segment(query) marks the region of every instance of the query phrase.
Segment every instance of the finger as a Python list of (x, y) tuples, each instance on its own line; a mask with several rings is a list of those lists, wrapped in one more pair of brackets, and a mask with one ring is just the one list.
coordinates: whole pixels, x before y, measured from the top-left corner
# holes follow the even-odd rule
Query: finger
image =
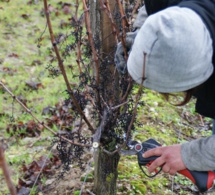
[(126, 70), (126, 64), (125, 60), (122, 59), (121, 61), (116, 61), (118, 60), (115, 61), (116, 67), (119, 73), (124, 74), (125, 74)]
[(166, 164), (164, 164), (162, 168), (162, 171), (166, 173), (169, 173), (170, 171), (170, 167)]
[(118, 67), (119, 66), (123, 65), (126, 66), (124, 65), (126, 61), (125, 60), (123, 56), (117, 55), (115, 57), (115, 63)]
[(151, 156), (160, 156), (162, 153), (162, 147), (159, 147), (152, 149), (145, 152), (143, 155), (144, 158), (147, 158)]
[(165, 162), (165, 160), (161, 157), (158, 158), (152, 162), (152, 164), (148, 167), (148, 171), (150, 172), (154, 172), (157, 168), (162, 166)]
[(125, 72), (126, 66), (126, 62), (124, 58), (124, 56), (117, 54), (119, 55), (115, 55), (115, 59), (114, 59), (116, 67), (117, 67), (117, 69), (120, 73)]
[(118, 43), (116, 51), (116, 54), (118, 54), (122, 55), (124, 52), (123, 46), (121, 42), (119, 43)]
[(125, 74), (127, 69), (125, 62), (123, 65), (122, 62), (120, 66), (117, 66), (118, 73), (119, 71), (121, 74)]
[(170, 169), (168, 173), (171, 175), (175, 175), (177, 171), (174, 169)]

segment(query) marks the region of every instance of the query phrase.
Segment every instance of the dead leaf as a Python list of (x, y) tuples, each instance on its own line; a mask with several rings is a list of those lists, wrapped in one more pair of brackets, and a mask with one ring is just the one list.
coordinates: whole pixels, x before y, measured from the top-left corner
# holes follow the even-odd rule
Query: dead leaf
[(16, 134), (16, 136), (19, 136), (23, 138), (24, 137), (38, 137), (41, 133), (41, 131), (45, 128), (41, 125), (36, 123), (35, 121), (31, 120), (26, 123), (21, 122), (23, 121), (18, 121), (18, 123), (16, 124), (9, 124), (6, 129), (7, 133), (11, 134), (12, 135)]
[(44, 88), (44, 87), (41, 82), (27, 81), (26, 80), (26, 85), (30, 87), (30, 88), (34, 90), (38, 90), (40, 88)]
[(28, 14), (23, 14), (20, 16), (24, 19), (29, 19), (30, 15)]
[(19, 55), (14, 53), (10, 53), (12, 54), (9, 54), (8, 58), (9, 57), (19, 58)]
[(70, 6), (66, 5), (62, 7), (64, 8), (62, 10), (65, 15), (67, 15), (71, 13), (72, 11), (70, 8)]
[(50, 12), (54, 12), (56, 9), (51, 5), (48, 6), (48, 11)]
[(35, 65), (33, 66), (37, 65), (41, 65), (43, 63), (39, 60), (35, 60), (33, 61), (32, 61), (31, 65)]

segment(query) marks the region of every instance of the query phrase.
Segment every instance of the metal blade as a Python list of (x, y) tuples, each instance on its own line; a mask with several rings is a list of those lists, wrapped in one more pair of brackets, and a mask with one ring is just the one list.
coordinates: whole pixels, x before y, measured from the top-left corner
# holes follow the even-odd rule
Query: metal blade
[(129, 140), (127, 145), (129, 149), (130, 150), (120, 150), (120, 152), (123, 156), (130, 155), (128, 156), (135, 155), (136, 155), (138, 151), (135, 149), (135, 146), (140, 143), (135, 140), (130, 140), (130, 142)]
[(132, 155), (136, 155), (137, 153), (137, 151), (132, 149), (133, 150), (121, 150), (120, 152), (123, 156), (130, 155), (128, 156)]

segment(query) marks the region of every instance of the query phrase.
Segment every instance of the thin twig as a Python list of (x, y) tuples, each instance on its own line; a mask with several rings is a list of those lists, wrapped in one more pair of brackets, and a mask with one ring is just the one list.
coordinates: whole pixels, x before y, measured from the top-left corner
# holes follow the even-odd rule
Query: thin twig
[(105, 127), (108, 122), (107, 118), (108, 119), (107, 115), (108, 117), (108, 113), (106, 109), (105, 109), (103, 113), (102, 119), (99, 126), (96, 130), (95, 134), (93, 136), (93, 142), (98, 142), (99, 144), (102, 133), (103, 132)]
[(49, 31), (52, 44), (57, 58), (59, 67), (61, 71), (67, 87), (67, 89), (73, 101), (73, 102), (79, 113), (83, 118), (86, 123), (91, 131), (92, 131), (93, 133), (94, 129), (86, 117), (81, 108), (79, 104), (78, 103), (77, 99), (76, 99), (70, 86), (70, 85), (66, 72), (64, 68), (63, 60), (62, 60), (58, 49), (56, 40), (55, 39), (52, 27), (51, 20), (50, 20), (48, 7), (47, 0), (43, 0), (44, 2), (44, 8), (47, 21), (47, 23)]
[(143, 84), (143, 83), (145, 79), (145, 71), (146, 57), (146, 53), (144, 53), (143, 56), (143, 66), (142, 79), (137, 93), (135, 98), (136, 100), (133, 112), (132, 118), (128, 128), (126, 136), (126, 140), (125, 144), (127, 143), (130, 136), (132, 126), (133, 126), (134, 121), (137, 114), (137, 110), (138, 102), (142, 92)]
[(133, 19), (134, 15), (137, 11), (138, 8), (140, 4), (140, 0), (137, 0), (136, 4), (135, 5), (133, 11), (132, 9), (131, 19)]
[(54, 135), (63, 139), (71, 144), (83, 147), (90, 147), (93, 145), (87, 144), (82, 144), (74, 142), (73, 142), (65, 137), (60, 135), (52, 130), (51, 128), (44, 124), (44, 122), (40, 121), (31, 111), (28, 107), (23, 104), (11, 91), (0, 81), (0, 85), (11, 95), (13, 99), (21, 105), (27, 113), (31, 115), (38, 123), (44, 127), (49, 131), (54, 134)]
[(95, 64), (95, 76), (97, 88), (96, 89), (97, 104), (100, 108), (100, 103), (99, 88), (98, 88), (100, 83), (99, 66), (99, 60), (97, 51), (96, 51), (93, 39), (93, 36), (90, 24), (90, 21), (89, 10), (86, 4), (86, 1), (85, 0), (81, 0), (83, 1), (84, 12), (85, 17), (85, 21), (87, 32), (88, 40), (90, 44), (92, 52), (93, 59)]
[(84, 188), (84, 186), (86, 182), (87, 178), (89, 174), (89, 171), (92, 165), (93, 158), (91, 159), (90, 159), (86, 167), (86, 176), (85, 177), (82, 185), (81, 188), (79, 195), (82, 195), (82, 192)]
[(109, 2), (110, 1), (106, 0), (103, 2), (103, 0), (100, 0), (100, 5), (102, 10), (104, 10), (107, 16), (110, 20), (112, 28), (112, 34), (114, 34), (114, 38), (116, 43), (118, 43), (118, 41), (117, 36), (119, 35), (119, 31), (113, 19), (113, 17), (110, 10)]
[(87, 189), (86, 191), (91, 195), (97, 195)]
[(127, 101), (120, 104), (116, 106), (112, 107), (111, 106), (111, 110), (114, 110), (128, 103), (129, 101), (128, 99)]
[(77, 62), (80, 74), (82, 74), (82, 71), (80, 63), (81, 62), (80, 58), (81, 60), (81, 40), (79, 40), (77, 46), (77, 57), (76, 62)]
[[(76, 61), (78, 65), (80, 75), (83, 73), (80, 62), (82, 62), (81, 57), (82, 52), (81, 51), (81, 46), (82, 44), (81, 39), (79, 39), (77, 45), (77, 56)], [(96, 105), (93, 99), (90, 95), (88, 95), (89, 98), (91, 102), (94, 106), (95, 108), (96, 106)], [(88, 86), (86, 85), (85, 84), (85, 88), (88, 93), (89, 94), (90, 94), (89, 90), (90, 91)], [(82, 24), (82, 15), (80, 18)], [(101, 115), (99, 112), (97, 113), (100, 115)], [(84, 67), (85, 69), (87, 68), (85, 67)]]
[(96, 81), (98, 86), (100, 81), (99, 74), (99, 67), (98, 54), (95, 48), (93, 38), (92, 31), (90, 26), (90, 22), (89, 9), (87, 7), (86, 2), (87, 1), (83, 0), (83, 3), (85, 15), (85, 20), (87, 31), (88, 38), (92, 51), (92, 53), (96, 67)]
[[(48, 159), (54, 147), (54, 145), (53, 145), (48, 154), (48, 155), (45, 160), (40, 170), (40, 171), (37, 176), (34, 183), (32, 189), (31, 187), (31, 191), (35, 188), (34, 187), (36, 184), (42, 171), (45, 166)], [(31, 194), (31, 192), (29, 193)]]
[(127, 87), (126, 91), (121, 100), (121, 101), (125, 101), (127, 98), (132, 88), (132, 79), (130, 75), (129, 76), (129, 83)]
[(103, 149), (104, 152), (110, 155), (112, 155), (118, 152), (120, 152), (121, 149), (125, 147), (128, 141), (128, 140), (130, 137), (131, 130), (137, 114), (137, 109), (139, 98), (140, 98), (143, 86), (143, 84), (145, 77), (145, 67), (146, 59), (146, 55), (144, 52), (143, 69), (142, 78), (141, 83), (139, 87), (138, 91), (135, 97), (135, 104), (133, 112), (131, 121), (128, 128), (126, 135), (126, 139), (124, 143), (117, 149), (112, 152), (106, 151), (108, 150)]
[(204, 126), (204, 122), (202, 116), (200, 115), (198, 115), (201, 123), (201, 126)]
[[(82, 74), (81, 61), (82, 63), (81, 56), (82, 52), (81, 51), (81, 45), (83, 44), (81, 39), (82, 35), (82, 30), (81, 33), (78, 38), (77, 47), (77, 53), (76, 57), (77, 55), (76, 62), (77, 62), (80, 74)], [(79, 19), (76, 19), (75, 17), (76, 22), (79, 22), (82, 27), (83, 25), (83, 20), (84, 22), (83, 17), (83, 15), (81, 15)], [(83, 65), (85, 69), (86, 67), (84, 66), (84, 62)]]
[(0, 145), (0, 167), (2, 168), (4, 177), (5, 177), (6, 182), (9, 190), (11, 194), (12, 195), (16, 195), (17, 193), (15, 188), (13, 184), (10, 176), (9, 171), (5, 158), (3, 149), (1, 143)]
[(118, 4), (119, 9), (122, 21), (122, 36), (120, 37), (124, 52), (124, 56), (127, 61), (128, 55), (127, 56), (126, 42), (126, 26), (129, 26), (129, 24), (126, 17), (123, 7), (120, 0), (116, 0)]
[(107, 102), (106, 103), (104, 99), (101, 94), (100, 97), (107, 109), (110, 110), (110, 108)]
[(78, 12), (79, 4), (79, 0), (76, 0), (75, 8), (76, 6), (75, 13), (75, 17), (78, 18)]

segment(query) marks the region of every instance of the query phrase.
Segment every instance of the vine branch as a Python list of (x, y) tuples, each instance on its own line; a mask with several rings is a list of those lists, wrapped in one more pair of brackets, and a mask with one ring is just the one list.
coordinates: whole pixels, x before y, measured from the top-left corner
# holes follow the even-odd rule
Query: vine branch
[(87, 1), (83, 0), (83, 3), (85, 15), (85, 20), (87, 31), (88, 39), (91, 47), (94, 60), (94, 61), (96, 65), (96, 80), (98, 86), (99, 84), (99, 80), (100, 82), (99, 75), (99, 66), (98, 55), (94, 45), (92, 33), (92, 31), (90, 27), (90, 22), (89, 9), (87, 7), (86, 2)]
[(122, 5), (120, 0), (116, 0), (118, 4), (119, 9), (122, 21), (122, 36), (120, 36), (121, 42), (123, 46), (124, 54), (126, 61), (128, 57), (126, 47), (126, 26), (129, 26), (128, 20), (127, 19)]
[(11, 194), (12, 195), (17, 195), (15, 187), (12, 182), (12, 181), (10, 177), (9, 171), (5, 158), (3, 149), (1, 143), (0, 145), (0, 167), (2, 168), (4, 177), (5, 177), (6, 182), (9, 190)]
[(52, 130), (52, 129), (41, 121), (32, 113), (30, 109), (23, 104), (7, 87), (0, 81), (0, 84), (6, 91), (7, 92), (11, 95), (11, 97), (23, 107), (26, 112), (32, 116), (32, 118), (34, 118), (38, 123), (44, 127), (53, 134), (58, 137), (61, 138), (66, 141), (70, 143), (71, 144), (83, 147), (91, 147), (91, 145), (89, 144), (83, 144), (75, 142), (73, 142), (65, 137), (60, 135)]
[(113, 17), (111, 13), (109, 4), (108, 0), (104, 0), (106, 1), (104, 3), (103, 0), (100, 0), (100, 6), (103, 11), (104, 9), (104, 11), (109, 19), (112, 27), (112, 34), (114, 34), (114, 38), (116, 43), (118, 43), (117, 35), (119, 35), (119, 31), (115, 23), (114, 22)]
[(83, 118), (86, 123), (91, 131), (92, 131), (93, 133), (94, 129), (86, 117), (81, 108), (77, 100), (73, 94), (72, 89), (71, 89), (69, 81), (64, 67), (63, 60), (62, 60), (57, 46), (57, 42), (56, 42), (52, 28), (51, 20), (50, 20), (48, 7), (47, 0), (43, 0), (44, 2), (44, 8), (47, 21), (47, 23), (49, 31), (52, 44), (57, 58), (59, 67), (61, 71), (67, 87), (67, 89), (73, 101), (73, 102), (77, 109), (79, 113)]
[(128, 140), (130, 137), (131, 130), (137, 114), (137, 110), (138, 102), (142, 92), (143, 84), (143, 83), (145, 79), (145, 71), (144, 73), (145, 69), (146, 57), (146, 53), (143, 54), (144, 58), (143, 63), (143, 68), (141, 84), (140, 83), (138, 91), (135, 97), (135, 104), (133, 112), (131, 121), (130, 122), (129, 126), (127, 130), (126, 137), (126, 139), (122, 145), (117, 149), (112, 152), (110, 152), (106, 150), (103, 147), (103, 151), (108, 154), (110, 155), (114, 155), (115, 153), (120, 152), (121, 149), (124, 148), (128, 141)]

